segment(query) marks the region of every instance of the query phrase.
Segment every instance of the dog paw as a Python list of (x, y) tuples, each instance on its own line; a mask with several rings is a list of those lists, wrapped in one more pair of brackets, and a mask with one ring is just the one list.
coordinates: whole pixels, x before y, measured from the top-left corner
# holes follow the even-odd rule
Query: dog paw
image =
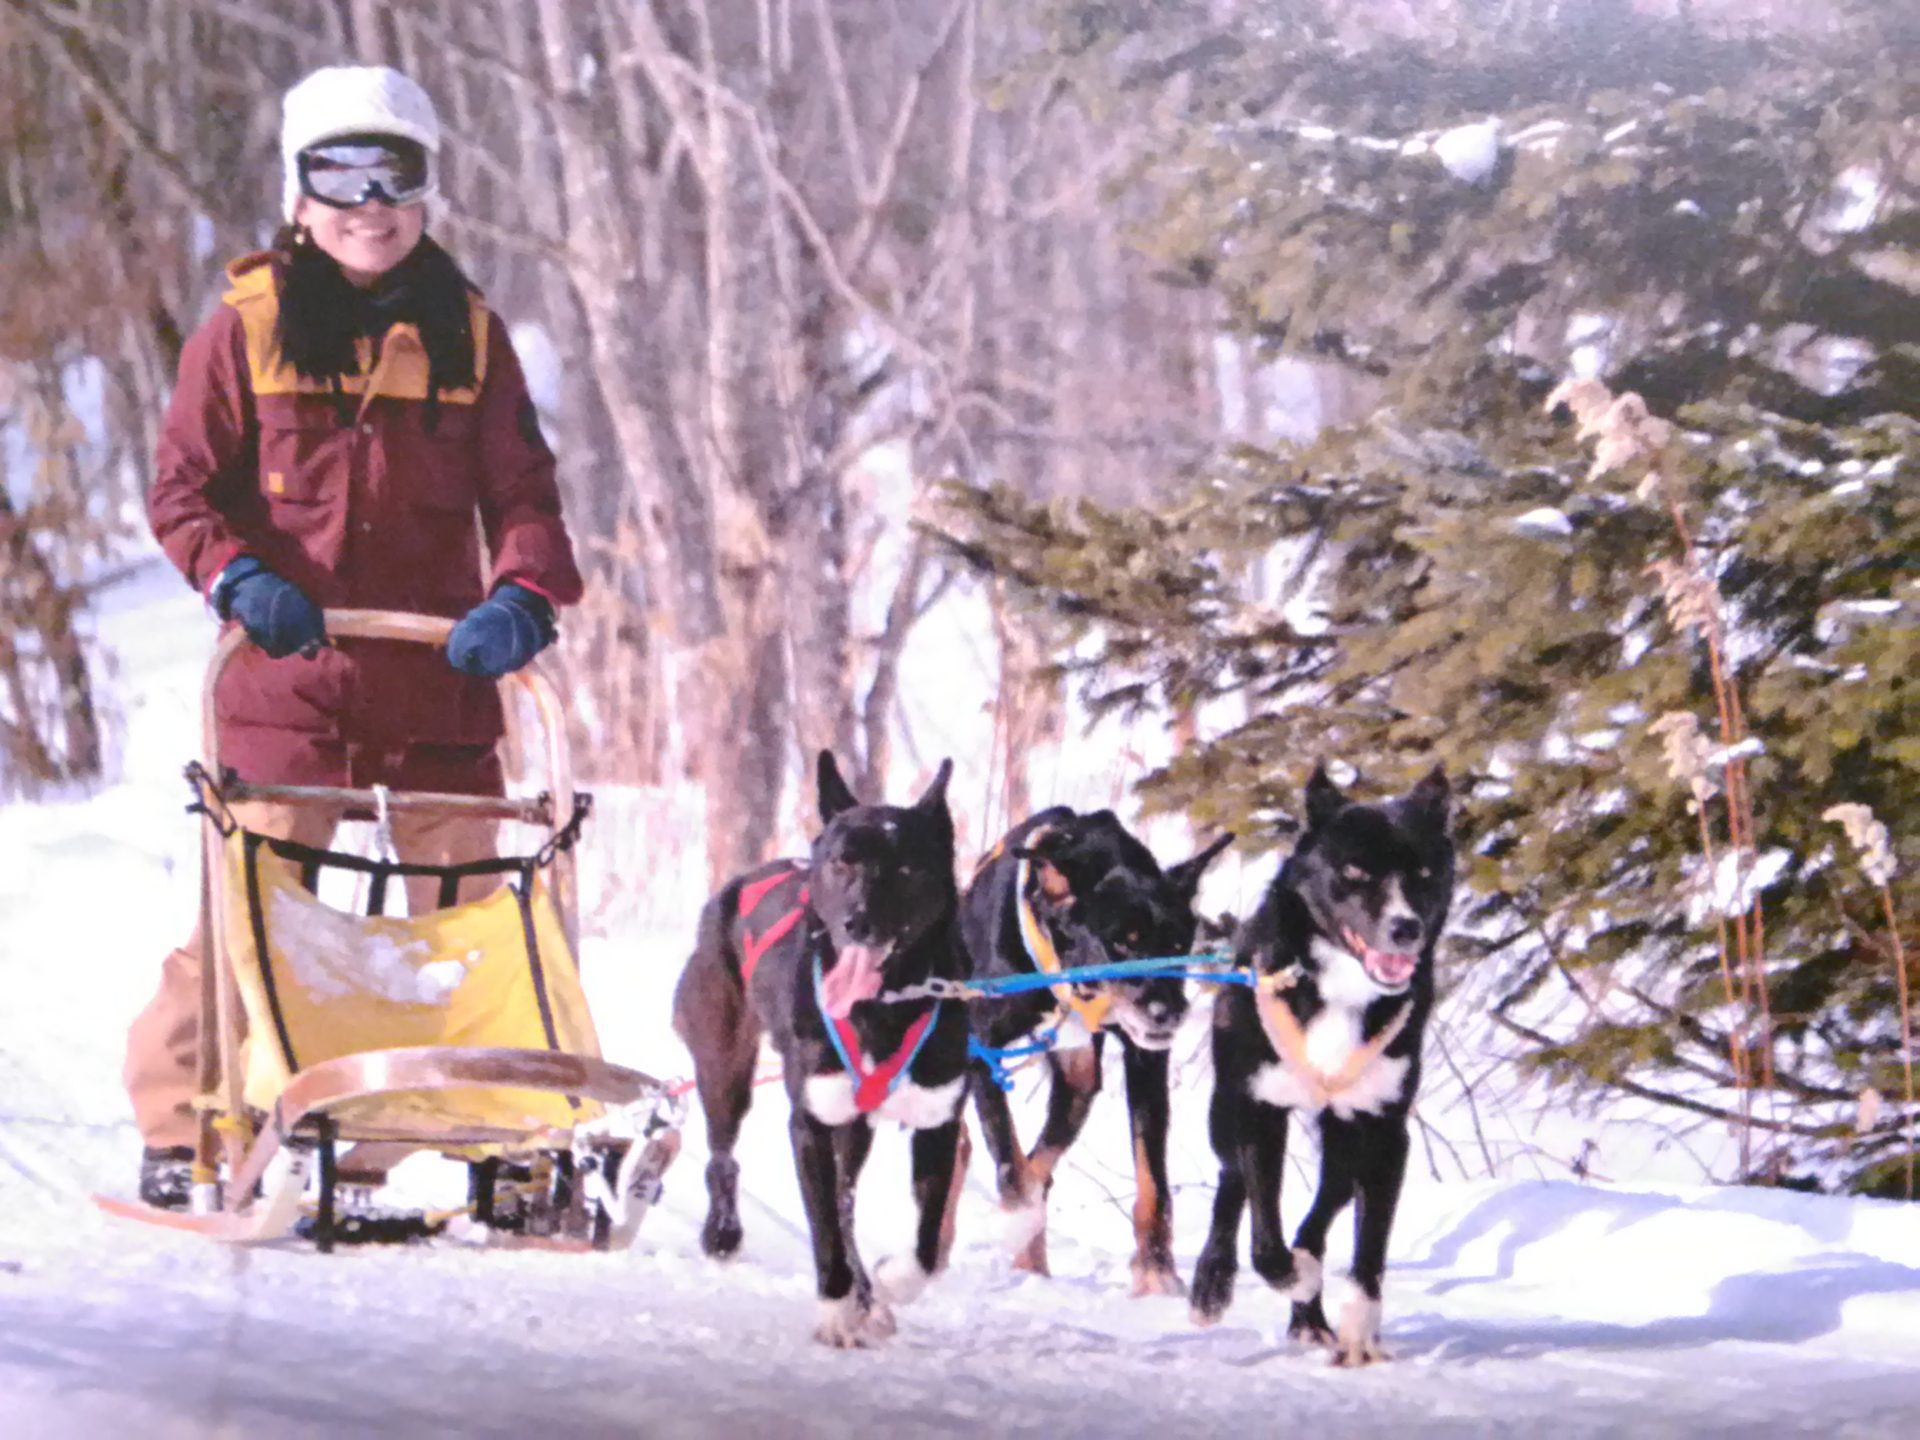
[(1194, 1272), (1190, 1297), (1190, 1317), (1197, 1326), (1208, 1326), (1218, 1322), (1232, 1303), (1235, 1280), (1235, 1264), (1232, 1256), (1204, 1250)]
[(876, 1298), (869, 1303), (863, 1329), (870, 1345), (879, 1345), (893, 1338), (897, 1329), (896, 1320), (890, 1307), (884, 1300)]
[(891, 1338), (895, 1332), (895, 1324), (890, 1309), (881, 1301), (865, 1302), (855, 1292), (836, 1300), (820, 1300), (814, 1336), (816, 1342), (835, 1349), (855, 1349), (874, 1348)]
[(1035, 1240), (1044, 1236), (1046, 1225), (1046, 1208), (1043, 1200), (1025, 1204), (1003, 1204), (1001, 1208), (1001, 1241), (1004, 1248), (1010, 1255), (1017, 1257), (1026, 1252)]
[(1308, 1300), (1294, 1302), (1287, 1333), (1289, 1338), (1309, 1346), (1332, 1348), (1336, 1345), (1336, 1337), (1325, 1315), (1321, 1297), (1317, 1293)]
[(854, 1295), (850, 1294), (840, 1300), (820, 1300), (814, 1335), (816, 1342), (832, 1348), (860, 1348), (864, 1343), (863, 1332), (868, 1308)]
[(923, 1293), (931, 1278), (930, 1274), (921, 1267), (916, 1256), (910, 1253), (885, 1256), (879, 1263), (874, 1272), (874, 1287), (879, 1297), (889, 1305), (903, 1305), (913, 1302)]
[(1047, 1240), (1042, 1210), (1042, 1223), (1034, 1229), (1024, 1245), (1013, 1251), (1010, 1263), (1013, 1270), (1045, 1277), (1051, 1274), (1047, 1253)]
[(743, 1239), (743, 1228), (737, 1216), (721, 1218), (710, 1214), (701, 1232), (701, 1245), (704, 1254), (713, 1259), (725, 1261), (730, 1260), (737, 1254)]
[(1335, 1339), (1332, 1362), (1336, 1367), (1355, 1368), (1390, 1358), (1380, 1344), (1381, 1302), (1356, 1293), (1343, 1308), (1338, 1333)]
[(1183, 1297), (1187, 1292), (1186, 1287), (1168, 1260), (1151, 1260), (1137, 1256), (1131, 1262), (1132, 1285), (1131, 1292), (1132, 1297), (1160, 1296)]

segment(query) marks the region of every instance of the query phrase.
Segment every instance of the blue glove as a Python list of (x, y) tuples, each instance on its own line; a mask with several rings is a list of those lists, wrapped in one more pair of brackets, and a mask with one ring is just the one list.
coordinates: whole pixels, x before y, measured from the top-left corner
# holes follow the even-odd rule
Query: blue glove
[(267, 568), (255, 558), (243, 555), (230, 562), (217, 578), (209, 599), (220, 618), (238, 620), (251, 640), (271, 658), (284, 658), (297, 652), (309, 659), (327, 642), (322, 612), (304, 592)]
[(556, 637), (552, 604), (536, 592), (508, 581), (458, 621), (449, 635), (446, 650), (448, 661), (455, 670), (492, 680), (526, 665)]

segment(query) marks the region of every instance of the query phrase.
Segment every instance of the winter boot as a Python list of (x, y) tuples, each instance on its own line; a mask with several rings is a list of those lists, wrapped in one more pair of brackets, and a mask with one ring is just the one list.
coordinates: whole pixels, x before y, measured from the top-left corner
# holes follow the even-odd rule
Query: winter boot
[(139, 1197), (142, 1203), (162, 1210), (183, 1211), (189, 1207), (195, 1151), (191, 1146), (148, 1147), (143, 1150), (139, 1183)]

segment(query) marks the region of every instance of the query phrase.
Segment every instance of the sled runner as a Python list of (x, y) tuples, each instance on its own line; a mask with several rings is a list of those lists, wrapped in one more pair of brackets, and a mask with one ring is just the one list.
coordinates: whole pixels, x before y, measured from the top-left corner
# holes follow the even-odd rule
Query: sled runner
[[(471, 1219), (489, 1243), (611, 1249), (629, 1244), (679, 1146), (682, 1099), (653, 1077), (603, 1060), (576, 966), (577, 906), (573, 849), (591, 799), (575, 792), (564, 717), (551, 684), (531, 666), (501, 681), (530, 700), (545, 734), (548, 789), (536, 797), (491, 797), (248, 784), (222, 772), (213, 706), (217, 680), (246, 637), (236, 628), (219, 643), (203, 684), (203, 760), (187, 767), (203, 829), (200, 1120), (191, 1208), (178, 1213), (101, 1195), (106, 1211), (243, 1245), (308, 1234), (322, 1251), (342, 1237), (342, 1145), (375, 1162), (426, 1149), (469, 1162)], [(347, 855), (265, 836), (242, 827), (231, 807), (260, 799), (384, 822), (395, 812), (519, 821), (545, 831), (536, 853), (454, 865), (425, 865)], [(327, 634), (443, 645), (452, 621), (377, 611), (328, 611)], [(383, 915), (391, 881), (437, 877), (443, 907), (418, 916)], [(365, 876), (367, 915), (344, 913), (318, 900), (319, 878), (339, 869)], [(494, 875), (505, 882), (481, 899), (455, 904), (460, 880)]]

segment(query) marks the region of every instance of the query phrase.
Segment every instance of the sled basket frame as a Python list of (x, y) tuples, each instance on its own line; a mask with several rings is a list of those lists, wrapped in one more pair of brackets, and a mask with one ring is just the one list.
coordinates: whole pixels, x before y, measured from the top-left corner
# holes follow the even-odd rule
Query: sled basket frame
[[(664, 1083), (642, 1072), (558, 1047), (539, 991), (549, 1049), (451, 1044), (411, 1045), (332, 1056), (290, 1071), (265, 1116), (247, 1102), (242, 1060), (244, 1008), (235, 967), (226, 847), (236, 825), (224, 805), (255, 800), (368, 820), (380, 812), (511, 820), (544, 828), (548, 838), (535, 857), (436, 867), (384, 862), (374, 868), (397, 874), (454, 871), (463, 874), (520, 872), (529, 891), (537, 868), (547, 871), (546, 890), (572, 958), (578, 955), (578, 888), (573, 841), (592, 799), (576, 792), (565, 717), (554, 685), (535, 663), (500, 679), (509, 716), (516, 696), (527, 698), (543, 732), (546, 786), (536, 797), (482, 796), (313, 786), (249, 784), (223, 772), (214, 700), (220, 676), (249, 639), (237, 625), (221, 637), (207, 668), (201, 696), (202, 760), (187, 769), (201, 796), (201, 987), (198, 1038), (199, 1121), (194, 1157), (194, 1206), (184, 1213), (101, 1197), (102, 1209), (237, 1245), (282, 1239), (294, 1230), (312, 1161), (318, 1159), (321, 1180), (319, 1248), (329, 1249), (336, 1141), (352, 1139), (369, 1147), (572, 1156), (582, 1137), (566, 1125), (405, 1126), (407, 1133), (342, 1122), (337, 1111), (405, 1092), (505, 1089), (544, 1092), (623, 1111), (655, 1107), (645, 1129), (594, 1153), (617, 1168), (627, 1153), (645, 1151), (650, 1185), (678, 1151), (678, 1106)], [(366, 638), (445, 646), (452, 620), (383, 610), (326, 610), (328, 638)], [(249, 836), (256, 847), (301, 851), (308, 848)], [(591, 1229), (594, 1243), (605, 1244), (605, 1223)], [(575, 1195), (573, 1221), (586, 1213)]]

